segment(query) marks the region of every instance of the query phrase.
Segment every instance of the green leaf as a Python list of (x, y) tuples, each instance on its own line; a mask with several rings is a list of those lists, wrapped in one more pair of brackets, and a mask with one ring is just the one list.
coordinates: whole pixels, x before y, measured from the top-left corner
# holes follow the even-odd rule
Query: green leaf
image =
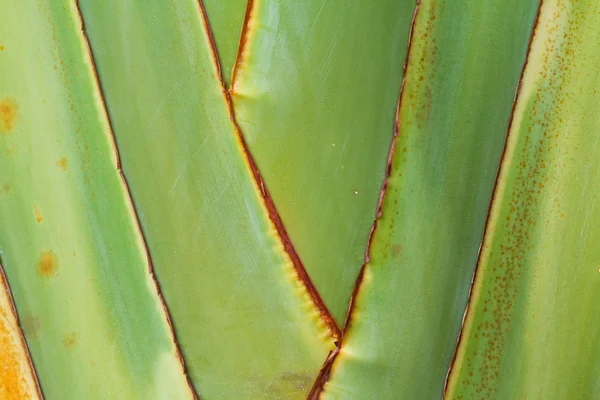
[(598, 183), (600, 179), (600, 93), (600, 4), (596, 1), (544, 0), (522, 83), (482, 250), (464, 330), (448, 389), (448, 399), (468, 399), (478, 397), (505, 399), (599, 399), (598, 372), (600, 368), (600, 313), (597, 308), (600, 295), (600, 240)]
[(398, 134), (391, 164), (391, 173), (371, 245), (370, 254), (339, 355), (333, 365), (330, 379), (322, 397), (326, 399), (432, 399), (440, 397), (460, 326), (507, 126), (514, 94), (526, 51), (528, 35), (535, 15), (537, 0), (476, 0), (461, 2), (450, 0), (422, 0), (417, 12), (408, 59), (407, 74), (399, 112)]
[(220, 63), (222, 77), (227, 87), (229, 87), (231, 80), (232, 68), (235, 62), (243, 26), (246, 7), (247, 3), (253, 4), (253, 0), (203, 0), (202, 2), (205, 8), (208, 20), (210, 24), (210, 30), (212, 34)]
[(123, 171), (128, 180), (160, 285), (171, 314), (181, 349), (194, 386), (203, 399), (304, 398), (325, 358), (333, 346), (333, 340), (283, 246), (267, 210), (232, 121), (200, 9), (196, 0), (156, 0), (134, 3), (112, 0), (103, 1), (81, 0), (81, 7), (123, 163)]
[(367, 3), (356, 0), (340, 3), (317, 0), (293, 1), (255, 1), (249, 18), (244, 47), (235, 71), (231, 90), (238, 122), (298, 254), (315, 286), (338, 322), (343, 322), (354, 283), (364, 260), (365, 249), (384, 174), (387, 155), (394, 130), (394, 122), (414, 0), (386, 0)]
[(158, 398), (183, 399), (192, 398), (155, 285), (150, 275), (143, 240), (138, 230), (126, 189), (119, 176), (111, 134), (96, 82), (77, 10), (72, 1), (22, 1), (0, 0), (0, 207), (0, 253), (44, 396), (49, 399), (154, 399)]

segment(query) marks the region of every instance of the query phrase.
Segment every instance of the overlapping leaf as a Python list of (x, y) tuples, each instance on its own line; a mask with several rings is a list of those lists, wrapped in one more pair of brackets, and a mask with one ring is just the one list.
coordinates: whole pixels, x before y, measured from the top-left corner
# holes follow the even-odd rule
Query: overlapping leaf
[(507, 0), (468, 1), (422, 0), (417, 11), (398, 119), (398, 134), (391, 163), (391, 171), (378, 222), (372, 239), (370, 256), (339, 355), (334, 363), (322, 399), (439, 399), (460, 327), (499, 159), (503, 146), (513, 98), (527, 48), (527, 41), (536, 10), (537, 1)]
[(340, 3), (320, 0), (290, 1), (257, 1), (253, 3), (231, 90), (237, 120), (295, 247), (314, 285), (338, 322), (342, 325), (354, 283), (364, 259), (364, 252), (385, 171), (386, 158), (394, 130), (393, 126), (407, 45), (414, 0), (390, 0), (366, 2), (355, 0)]
[(333, 339), (282, 244), (238, 137), (220, 80), (203, 15), (196, 0), (157, 0), (133, 3), (111, 0), (101, 2), (82, 0), (80, 4), (122, 159), (124, 173), (128, 180), (163, 294), (170, 311), (187, 368), (197, 392), (205, 399), (276, 398), (303, 398), (309, 389), (324, 359), (333, 346)]
[(22, 1), (1, 0), (0, 5), (0, 203), (0, 253), (43, 393), (49, 399), (119, 398), (136, 399), (187, 399), (193, 396), (184, 375), (162, 305), (148, 270), (147, 257), (125, 187), (120, 179), (111, 135), (75, 4), (70, 1)]

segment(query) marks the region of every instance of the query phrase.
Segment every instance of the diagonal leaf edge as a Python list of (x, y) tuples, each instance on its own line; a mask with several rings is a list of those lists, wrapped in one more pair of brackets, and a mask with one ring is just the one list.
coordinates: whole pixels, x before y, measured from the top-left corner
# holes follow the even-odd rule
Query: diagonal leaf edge
[(124, 192), (126, 205), (132, 217), (137, 237), (140, 242), (140, 246), (145, 254), (147, 262), (147, 271), (149, 276), (152, 281), (158, 300), (163, 311), (170, 335), (172, 339), (176, 355), (181, 367), (181, 372), (185, 378), (187, 384), (191, 395), (195, 399), (199, 399), (193, 387), (176, 337), (169, 310), (162, 294), (159, 283), (155, 275), (151, 257), (148, 248), (145, 237), (140, 224), (138, 212), (134, 205), (128, 183), (121, 166), (121, 159), (110, 117), (107, 111), (107, 107), (101, 82), (98, 74), (85, 26), (78, 0), (73, 0), (76, 16), (81, 29), (80, 33), (82, 37), (82, 41), (86, 52), (90, 70), (94, 81), (95, 89), (95, 96), (99, 104), (98, 108), (100, 109), (107, 126), (108, 136), (113, 154), (115, 167), (118, 172)]
[[(336, 342), (341, 339), (342, 331), (326, 306), (307, 273), (286, 231), (278, 212), (246, 143), (240, 128), (236, 120), (230, 93), (226, 88), (221, 72), (221, 68), (209, 23), (202, 0), (198, 0), (198, 4), (204, 29), (210, 42), (212, 58), (220, 78), (222, 93), (230, 115), (230, 119), (237, 136), (236, 140), (240, 151), (244, 154), (245, 160), (261, 198), (266, 212), (278, 235), (279, 239), (295, 270), (298, 279), (302, 284), (307, 293), (333, 338)], [(249, 1), (240, 44), (242, 48), (245, 41), (246, 32), (252, 9), (253, 0)]]

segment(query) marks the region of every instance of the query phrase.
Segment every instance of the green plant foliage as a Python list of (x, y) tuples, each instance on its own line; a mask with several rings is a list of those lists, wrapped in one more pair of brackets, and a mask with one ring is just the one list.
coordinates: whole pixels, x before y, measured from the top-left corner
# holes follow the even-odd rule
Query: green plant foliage
[(364, 260), (365, 248), (385, 169), (386, 158), (394, 129), (393, 125), (406, 50), (414, 0), (386, 0), (369, 3), (353, 0), (342, 4), (318, 0), (290, 1), (283, 0), (263, 1), (256, 0), (250, 15), (244, 46), (232, 85), (232, 92), (237, 120), (295, 247), (318, 291), (338, 322), (342, 325), (357, 274)]
[(512, 101), (526, 52), (527, 42), (538, 1), (506, 0), (471, 1), (459, 3), (454, 1), (422, 0), (417, 12), (399, 113), (398, 135), (380, 218), (372, 239), (370, 257), (341, 349), (322, 397), (328, 399), (432, 399), (440, 397), (463, 314), (510, 113)]
[(203, 2), (216, 48), (221, 67), (222, 77), (228, 88), (232, 72), (232, 68), (235, 62), (247, 3), (253, 4), (253, 0), (204, 0)]
[(232, 123), (201, 12), (195, 0), (156, 0), (131, 4), (117, 0), (95, 1), (81, 0), (80, 4), (122, 159), (124, 173), (127, 178), (165, 300), (169, 308), (188, 371), (198, 393), (205, 399), (304, 398), (334, 341), (298, 277), (269, 217)]
[(1, 0), (0, 7), (0, 253), (43, 393), (46, 399), (157, 399), (189, 399), (193, 396), (186, 381), (155, 285), (150, 275), (142, 238), (138, 230), (126, 190), (119, 176), (111, 134), (93, 72), (79, 17), (73, 3), (68, 1), (22, 1)]
[(600, 5), (597, 1), (544, 0), (523, 79), (487, 229), (463, 335), (448, 389), (448, 399), (496, 398), (502, 399), (599, 399), (598, 374), (600, 367), (600, 315), (597, 304), (600, 293), (600, 276), (599, 272), (600, 202), (597, 191), (600, 177), (600, 117), (598, 113), (600, 77)]
[(392, 0), (338, 2), (317, 0), (0, 0), (0, 400), (128, 399), (203, 400), (278, 399), (343, 400), (600, 399), (600, 311), (600, 202), (597, 190), (600, 174), (600, 2), (593, 0)]

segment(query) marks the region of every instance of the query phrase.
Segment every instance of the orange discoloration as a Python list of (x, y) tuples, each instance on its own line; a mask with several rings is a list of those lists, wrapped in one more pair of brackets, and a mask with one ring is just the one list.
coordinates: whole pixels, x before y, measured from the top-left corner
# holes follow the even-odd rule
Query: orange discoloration
[(68, 167), (68, 161), (66, 157), (62, 157), (57, 163), (56, 165), (61, 169), (64, 171), (66, 171)]
[(5, 49), (5, 47), (4, 46), (0, 46), (0, 51), (2, 51), (2, 53)]
[(11, 131), (13, 127), (15, 119), (17, 115), (17, 107), (13, 100), (6, 99), (0, 99), (0, 133), (7, 133)]
[(50, 277), (55, 274), (58, 267), (58, 263), (56, 255), (51, 251), (41, 252), (40, 258), (38, 262), (38, 274), (43, 277)]
[(71, 333), (63, 339), (63, 343), (64, 347), (69, 348), (74, 346), (77, 342), (77, 333), (75, 332), (73, 332)]
[(7, 193), (11, 191), (13, 187), (14, 186), (10, 183), (7, 183), (2, 186), (2, 191), (5, 193)]
[(41, 213), (39, 206), (36, 204), (34, 204), (34, 214), (35, 218), (38, 223), (41, 223), (43, 219)]
[(1, 362), (0, 373), (0, 397), (3, 399), (31, 399), (31, 396), (27, 388), (27, 384), (24, 378), (22, 364), (28, 362), (24, 359), (22, 350), (19, 348), (20, 342), (15, 342), (14, 335), (15, 327), (10, 326), (7, 313), (5, 309), (0, 309), (0, 358)]

